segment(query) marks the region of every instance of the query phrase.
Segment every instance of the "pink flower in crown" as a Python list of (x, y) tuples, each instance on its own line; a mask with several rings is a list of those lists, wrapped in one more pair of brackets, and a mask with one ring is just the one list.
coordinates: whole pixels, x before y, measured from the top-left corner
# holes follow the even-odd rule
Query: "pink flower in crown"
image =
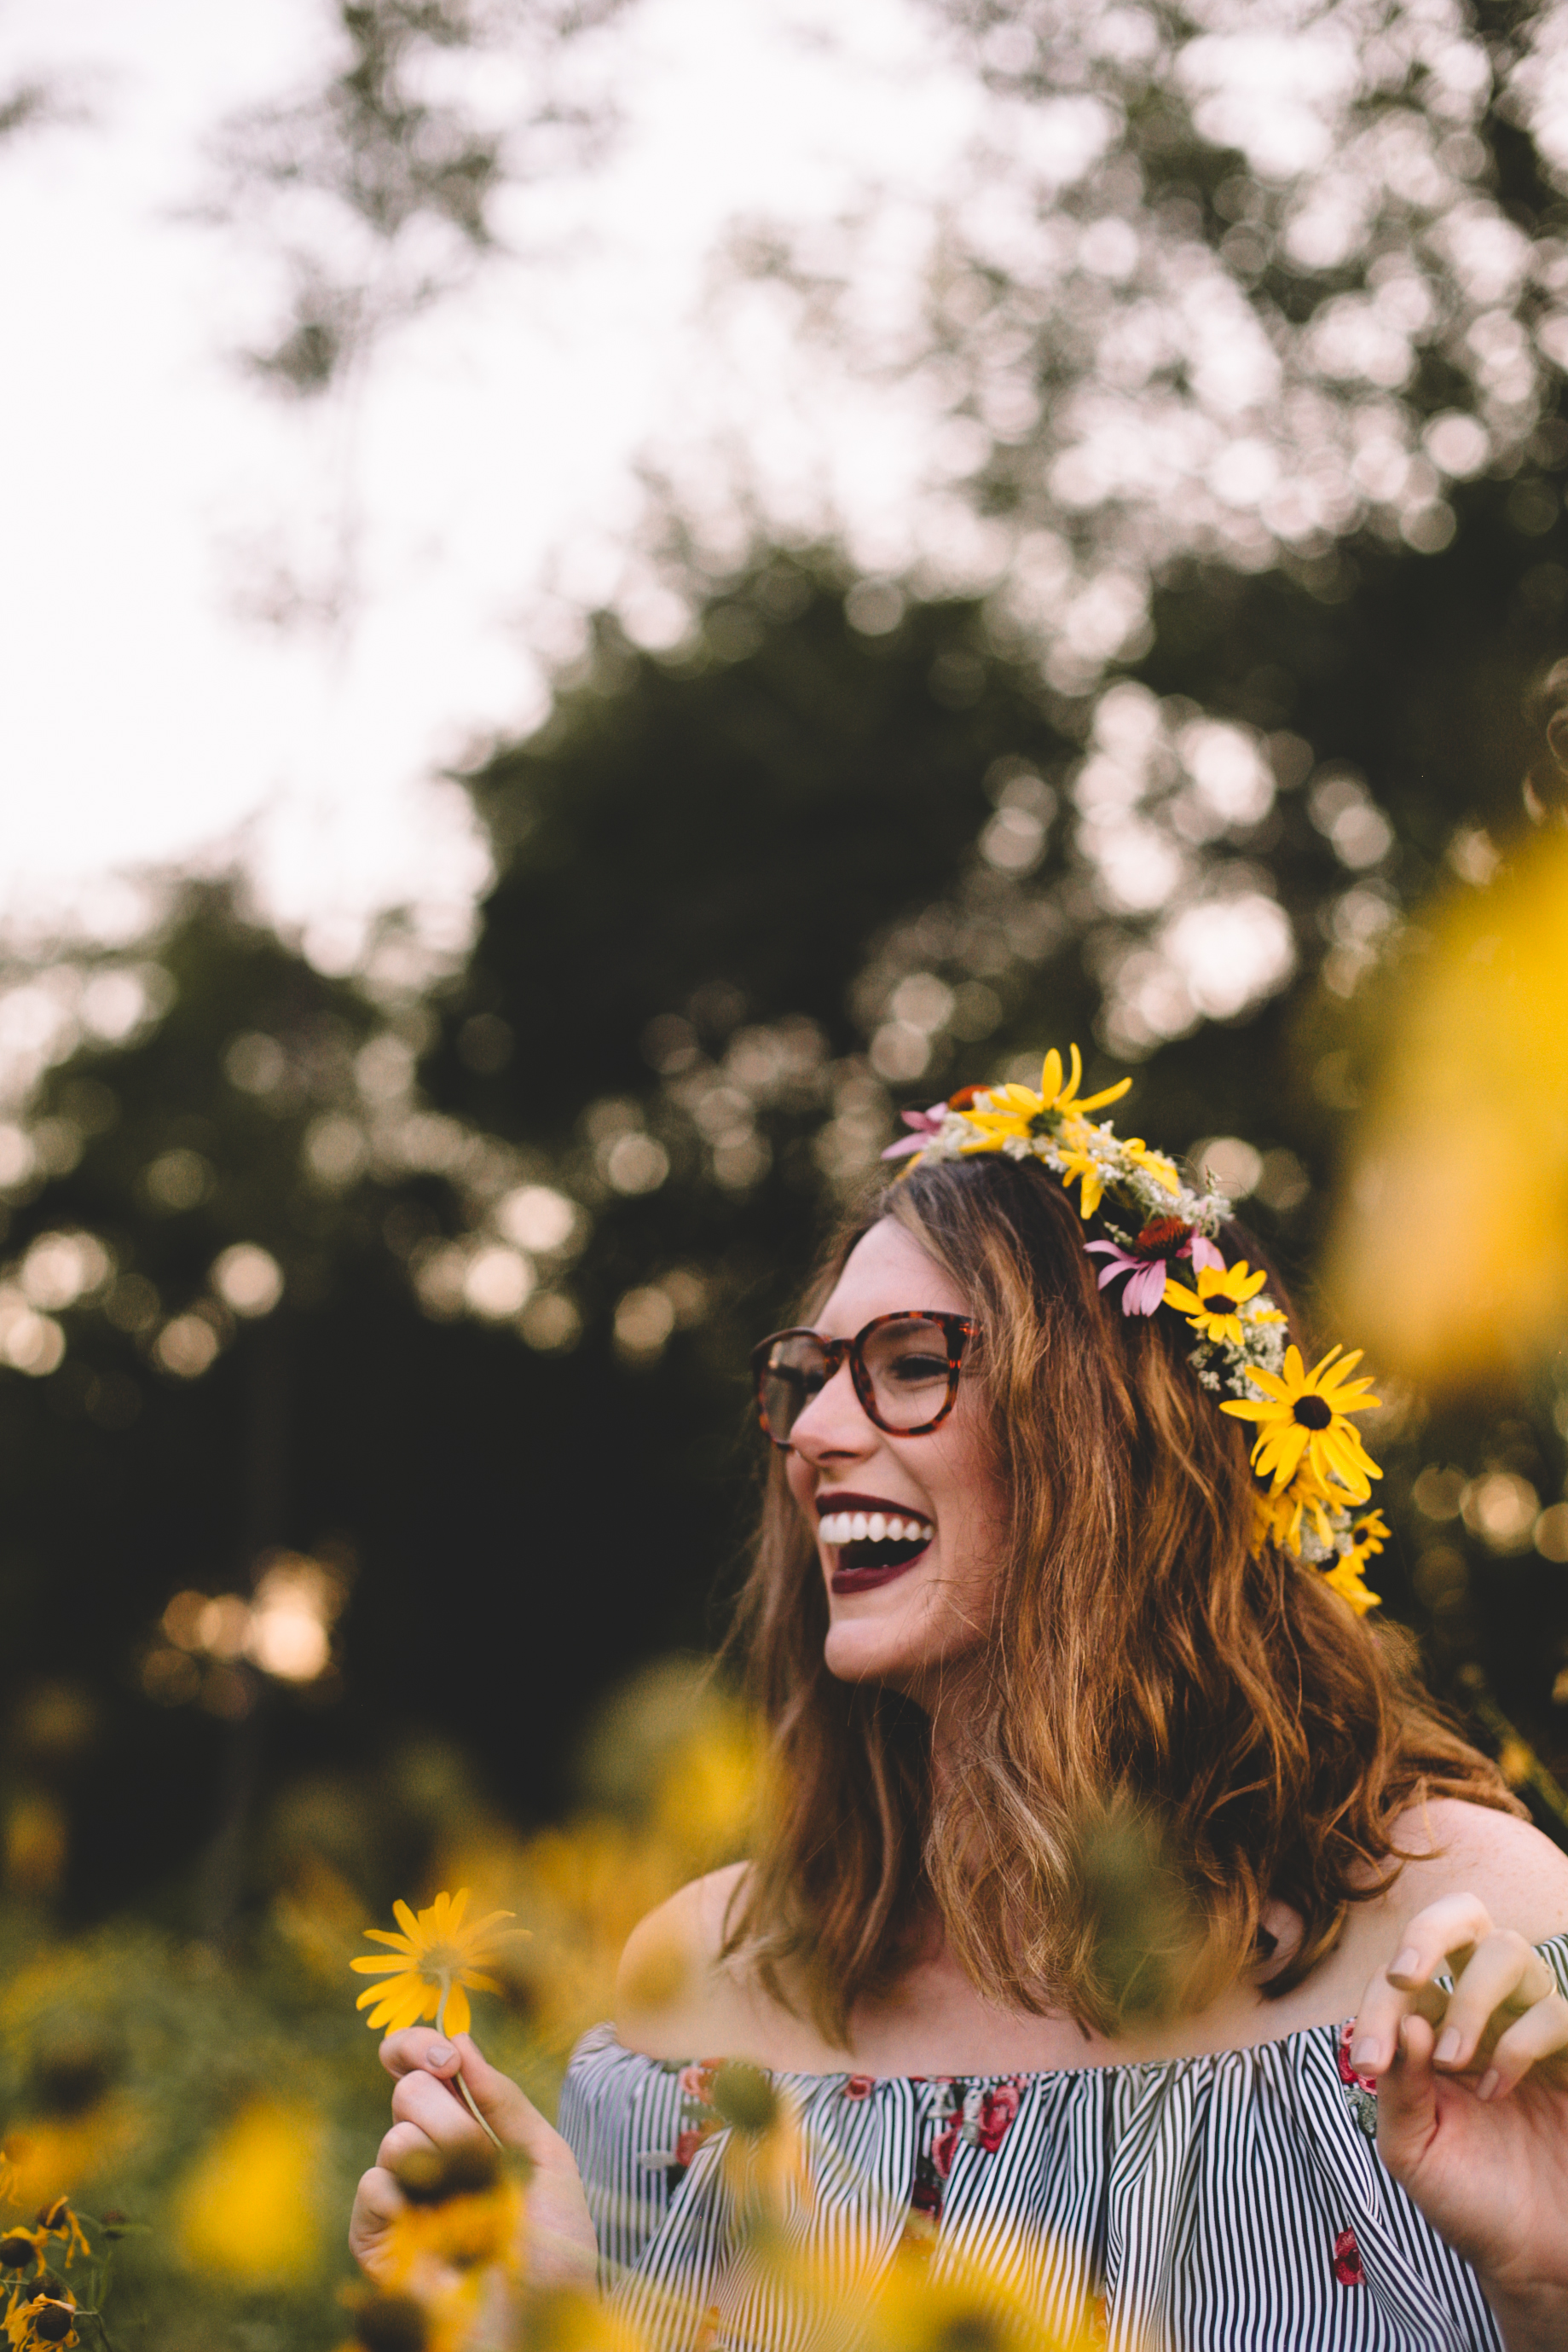
[(886, 1161), (922, 1152), (933, 1138), (940, 1134), (948, 1114), (948, 1104), (940, 1100), (925, 1111), (905, 1110), (900, 1114), (904, 1121), (914, 1132), (884, 1149), (880, 1156)]
[(1175, 1217), (1158, 1219), (1143, 1228), (1131, 1250), (1107, 1239), (1086, 1242), (1085, 1252), (1105, 1255), (1107, 1263), (1099, 1272), (1098, 1287), (1103, 1290), (1117, 1277), (1126, 1276), (1121, 1297), (1123, 1314), (1152, 1317), (1163, 1302), (1172, 1259), (1187, 1257), (1195, 1269), (1223, 1269), (1223, 1255), (1208, 1238)]

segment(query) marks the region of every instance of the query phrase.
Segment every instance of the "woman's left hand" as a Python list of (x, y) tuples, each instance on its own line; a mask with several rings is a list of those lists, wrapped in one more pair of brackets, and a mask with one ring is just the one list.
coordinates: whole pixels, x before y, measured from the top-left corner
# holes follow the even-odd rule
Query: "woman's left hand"
[[(1475, 2266), (1511, 2352), (1568, 2344), (1568, 2006), (1543, 1960), (1519, 1934), (1498, 1929), (1478, 1898), (1452, 1895), (1419, 1912), (1402, 1931), (1398, 1955), (1371, 1979), (1357, 2015), (1350, 2054), (1353, 2066), (1378, 2078), (1378, 2152), (1385, 2166), (1450, 2245)], [(1446, 1995), (1433, 1981), (1440, 1973), (1453, 1976), (1455, 1989)]]

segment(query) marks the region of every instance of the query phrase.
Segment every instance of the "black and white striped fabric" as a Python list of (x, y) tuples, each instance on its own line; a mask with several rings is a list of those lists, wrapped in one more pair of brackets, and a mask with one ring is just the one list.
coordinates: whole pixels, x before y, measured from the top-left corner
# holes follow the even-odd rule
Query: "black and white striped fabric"
[[(1102, 2297), (1109, 2352), (1500, 2352), (1501, 2339), (1471, 2270), (1438, 2237), (1379, 2164), (1367, 2127), (1373, 2103), (1345, 2078), (1339, 2030), (1324, 2025), (1249, 2049), (1184, 2060), (962, 2081), (778, 2073), (772, 2080), (796, 2123), (803, 2159), (782, 2219), (787, 2244), (808, 2262), (864, 2278), (891, 2260), (915, 2209), (939, 2210), (929, 2274), (1007, 2245), (1010, 2279), (1047, 2326), (1070, 2325), (1090, 2298)], [(598, 2227), (607, 2294), (653, 2345), (680, 2352), (695, 2344), (781, 2352), (828, 2340), (748, 2260), (723, 2129), (692, 2130), (694, 2072), (625, 2051), (603, 2025), (579, 2043), (562, 2090), (559, 2126), (575, 2153)], [(1540, 1948), (1568, 1994), (1568, 1936)]]

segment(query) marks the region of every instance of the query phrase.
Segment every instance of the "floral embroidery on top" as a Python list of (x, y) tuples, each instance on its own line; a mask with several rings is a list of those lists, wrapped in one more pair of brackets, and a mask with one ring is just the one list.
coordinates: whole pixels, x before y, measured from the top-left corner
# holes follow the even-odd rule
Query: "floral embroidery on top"
[(934, 2130), (929, 2152), (917, 2158), (911, 2191), (911, 2210), (933, 2228), (940, 2221), (945, 2188), (959, 2146), (974, 2147), (988, 2154), (996, 2154), (1019, 2111), (1025, 2077), (1017, 2076), (988, 2087), (958, 2078), (934, 2078), (936, 2095), (932, 2113)]
[(712, 2059), (685, 2064), (676, 2069), (682, 2098), (682, 2123), (674, 2149), (650, 2152), (641, 2159), (643, 2168), (664, 2172), (667, 2193), (674, 2195), (701, 2145), (723, 2126), (723, 2119), (712, 2103), (713, 2084), (724, 2061)]
[(1344, 2021), (1340, 2030), (1336, 2051), (1337, 2068), (1349, 2107), (1360, 2129), (1370, 2139), (1375, 2140), (1377, 2129), (1377, 2084), (1375, 2077), (1357, 2070), (1352, 2063), (1350, 2053), (1354, 2026), (1354, 2019)]
[(843, 2087), (843, 2096), (852, 2101), (861, 2101), (869, 2096), (875, 2086), (876, 2078), (869, 2074), (854, 2074), (846, 2077)]
[(1333, 2273), (1337, 2283), (1343, 2286), (1360, 2286), (1366, 2283), (1360, 2250), (1353, 2230), (1347, 2227), (1336, 2232), (1333, 2241)]

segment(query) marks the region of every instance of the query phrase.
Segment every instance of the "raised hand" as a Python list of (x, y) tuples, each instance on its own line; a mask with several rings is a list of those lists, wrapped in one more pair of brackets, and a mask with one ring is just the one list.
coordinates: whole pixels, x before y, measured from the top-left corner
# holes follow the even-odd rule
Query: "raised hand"
[[(1458, 1894), (1436, 1902), (1408, 1922), (1393, 1961), (1371, 1979), (1358, 2013), (1350, 2055), (1355, 2068), (1379, 2077), (1378, 2151), (1385, 2164), (1448, 2243), (1475, 2266), (1511, 2352), (1541, 2352), (1568, 2345), (1568, 2007), (1544, 1961), (1519, 1934), (1497, 1928), (1479, 1899)], [(1453, 1992), (1445, 1994), (1433, 1980), (1443, 1973), (1454, 1977)]]
[(444, 2040), (423, 2026), (391, 2034), (381, 2044), (382, 2062), (394, 2079), (392, 2125), (382, 2140), (375, 2166), (361, 2178), (350, 2222), (350, 2244), (356, 2260), (372, 2279), (385, 2277), (388, 2236), (406, 2202), (395, 2174), (409, 2155), (488, 2146), (455, 2086), (460, 2074), (481, 2114), (502, 2145), (525, 2156), (532, 2168), (528, 2193), (525, 2273), (531, 2286), (593, 2287), (598, 2245), (574, 2159), (569, 2147), (511, 2080), (489, 2066), (468, 2034)]

